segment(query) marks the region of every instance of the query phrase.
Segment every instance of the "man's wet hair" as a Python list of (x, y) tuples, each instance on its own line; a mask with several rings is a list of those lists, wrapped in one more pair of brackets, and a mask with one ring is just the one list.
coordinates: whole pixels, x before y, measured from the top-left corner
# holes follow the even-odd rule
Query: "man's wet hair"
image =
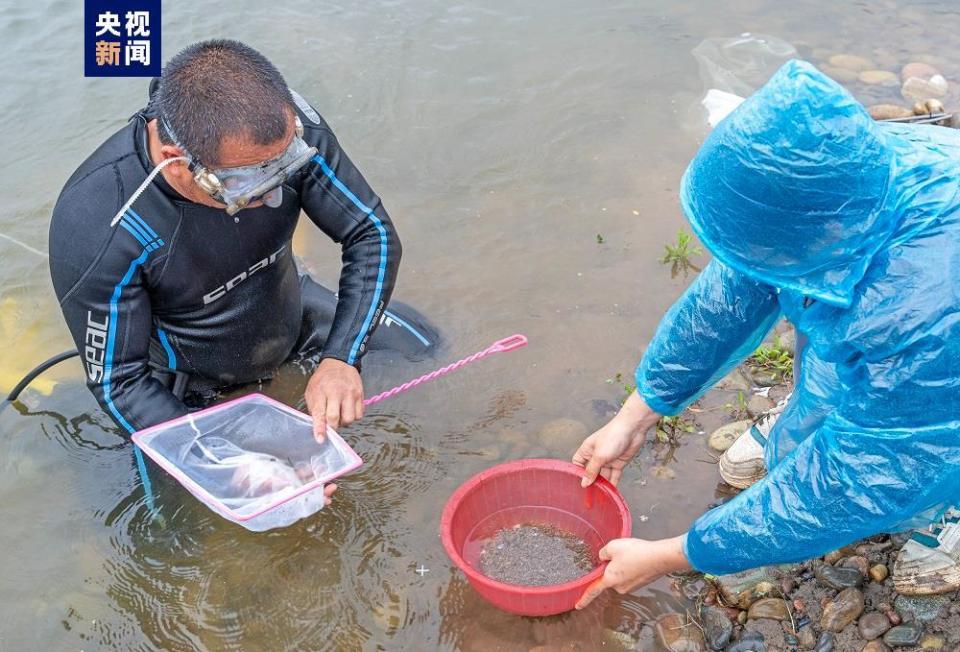
[[(199, 42), (189, 46), (170, 59), (163, 70), (153, 103), (160, 119), (160, 142), (182, 146), (207, 166), (219, 163), (220, 147), (226, 138), (242, 136), (262, 146), (281, 140), (287, 133), (289, 116), (295, 112), (292, 96), (281, 74), (269, 60), (251, 47), (234, 40), (217, 39)], [(176, 137), (176, 142), (168, 130), (167, 125)]]

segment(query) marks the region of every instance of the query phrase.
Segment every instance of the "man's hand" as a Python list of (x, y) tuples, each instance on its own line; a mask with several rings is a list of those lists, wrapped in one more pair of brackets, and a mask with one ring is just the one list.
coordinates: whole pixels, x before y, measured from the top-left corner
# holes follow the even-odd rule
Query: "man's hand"
[(599, 553), (600, 560), (609, 562), (605, 569), (603, 576), (588, 587), (576, 605), (576, 609), (583, 609), (606, 589), (611, 588), (622, 594), (646, 585), (671, 572), (690, 570), (690, 565), (683, 551), (683, 536), (670, 539), (651, 541), (636, 539), (619, 539), (611, 541)]
[(329, 506), (332, 502), (332, 497), (337, 488), (336, 484), (331, 483), (324, 486), (323, 491), (325, 498), (325, 506)]
[(615, 485), (619, 482), (623, 469), (635, 455), (645, 440), (647, 430), (659, 420), (659, 415), (651, 410), (635, 391), (627, 400), (617, 415), (606, 425), (586, 438), (572, 458), (573, 463), (585, 467), (585, 475), (582, 481), (582, 486), (587, 487), (595, 481), (597, 475), (601, 475)]
[(305, 391), (305, 398), (308, 409), (314, 420), (314, 436), (319, 442), (324, 440), (327, 425), (334, 429), (350, 424), (363, 417), (363, 386), (359, 372), (352, 366), (333, 358), (323, 359), (312, 376)]

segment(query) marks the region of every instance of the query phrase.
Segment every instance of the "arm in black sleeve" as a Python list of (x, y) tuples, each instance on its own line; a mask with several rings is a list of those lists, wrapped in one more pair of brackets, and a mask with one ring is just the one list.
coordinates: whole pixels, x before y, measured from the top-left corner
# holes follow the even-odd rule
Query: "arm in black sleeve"
[(310, 164), (302, 188), (302, 205), (309, 218), (333, 240), (342, 245), (342, 262), (337, 309), (322, 357), (338, 359), (358, 367), (370, 336), (379, 323), (382, 312), (388, 304), (395, 282), (402, 252), (400, 242), (393, 225), (379, 198), (341, 148), (334, 135), (327, 128), (310, 128), (307, 136), (308, 142), (318, 147), (318, 154)]
[(116, 188), (106, 187), (91, 195), (88, 191), (97, 189), (93, 179), (84, 192), (65, 191), (55, 208), (50, 231), (50, 266), (53, 283), (66, 322), (80, 353), (88, 386), (102, 407), (128, 434), (186, 413), (186, 407), (164, 386), (150, 375), (148, 356), (152, 319), (150, 300), (144, 283), (145, 269), (165, 253), (163, 240), (159, 237), (145, 246), (121, 224), (110, 230), (110, 210), (103, 209), (117, 194)]

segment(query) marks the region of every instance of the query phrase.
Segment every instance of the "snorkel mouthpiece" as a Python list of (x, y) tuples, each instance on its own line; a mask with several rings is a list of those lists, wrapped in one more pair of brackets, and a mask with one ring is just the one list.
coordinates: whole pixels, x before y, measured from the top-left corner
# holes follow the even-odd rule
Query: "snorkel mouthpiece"
[[(312, 146), (307, 148), (288, 165), (278, 171), (251, 189), (240, 194), (235, 197), (228, 197), (229, 193), (223, 190), (219, 193), (223, 201), (227, 204), (226, 211), (229, 215), (233, 216), (252, 202), (262, 198), (269, 193), (279, 188), (289, 176), (304, 166), (315, 156), (318, 150)], [(272, 199), (275, 204), (265, 200), (265, 204), (276, 208), (279, 204), (279, 196)]]

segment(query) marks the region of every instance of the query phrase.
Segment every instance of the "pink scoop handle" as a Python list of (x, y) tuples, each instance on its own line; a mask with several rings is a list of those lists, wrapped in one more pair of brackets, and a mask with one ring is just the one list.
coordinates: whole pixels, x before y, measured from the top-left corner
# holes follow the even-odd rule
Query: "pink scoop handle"
[(521, 334), (516, 334), (493, 343), (485, 349), (465, 358), (386, 391), (364, 400), (364, 405), (368, 406), (397, 395), (421, 384), (452, 372), (462, 367), (495, 353), (508, 352), (525, 346), (528, 342), (527, 338)]

